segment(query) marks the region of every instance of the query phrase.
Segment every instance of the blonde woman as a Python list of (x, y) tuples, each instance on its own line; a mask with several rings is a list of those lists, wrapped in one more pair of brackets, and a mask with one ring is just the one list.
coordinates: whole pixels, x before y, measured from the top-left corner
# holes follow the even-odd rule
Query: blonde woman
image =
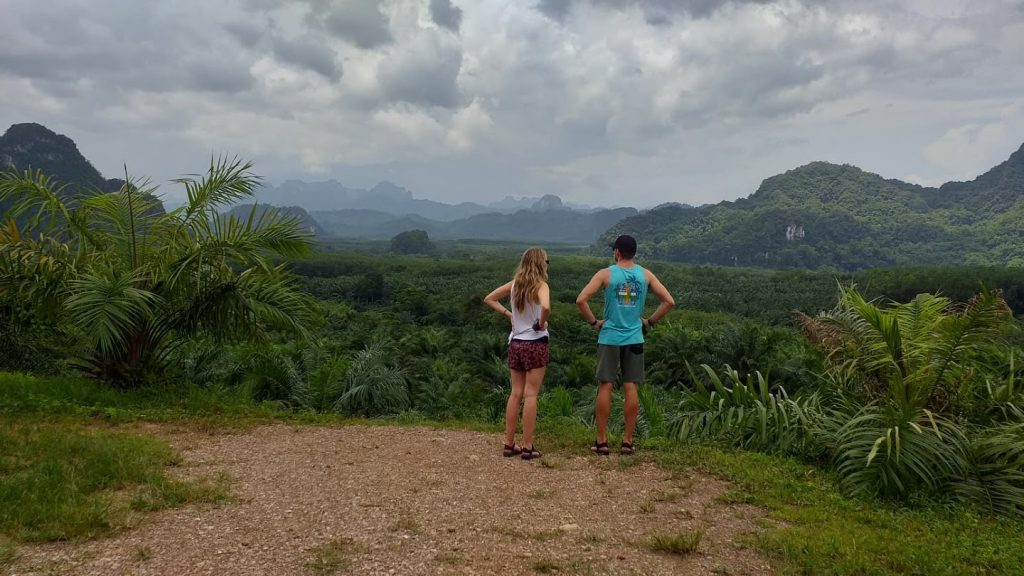
[[(509, 338), (508, 360), (511, 376), (512, 390), (506, 406), (506, 429), (503, 455), (509, 457), (520, 455), (522, 459), (529, 460), (540, 457), (541, 453), (535, 449), (533, 439), (539, 390), (542, 384), (549, 358), (547, 321), (550, 313), (550, 296), (547, 282), (548, 261), (546, 252), (540, 248), (529, 248), (523, 254), (512, 281), (500, 286), (485, 297), (484, 302), (494, 310), (509, 318), (512, 328)], [(520, 403), (522, 404), (523, 445), (519, 446), (515, 442)], [(500, 301), (510, 296), (511, 308), (506, 308)]]

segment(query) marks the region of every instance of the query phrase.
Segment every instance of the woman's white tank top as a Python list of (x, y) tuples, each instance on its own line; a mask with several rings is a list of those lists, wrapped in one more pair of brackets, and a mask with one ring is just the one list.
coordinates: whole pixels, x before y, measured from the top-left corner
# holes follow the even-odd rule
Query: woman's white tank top
[(535, 340), (549, 336), (548, 330), (537, 331), (533, 329), (533, 324), (540, 321), (542, 308), (540, 304), (535, 303), (527, 299), (525, 309), (521, 312), (517, 310), (514, 303), (515, 285), (513, 284), (511, 293), (512, 297), (510, 308), (512, 312), (513, 328), (508, 340)]

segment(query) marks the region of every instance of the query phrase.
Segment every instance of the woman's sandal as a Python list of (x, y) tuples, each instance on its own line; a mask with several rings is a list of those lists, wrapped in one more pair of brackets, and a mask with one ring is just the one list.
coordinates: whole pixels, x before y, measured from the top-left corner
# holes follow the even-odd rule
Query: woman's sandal
[(535, 447), (532, 446), (528, 448), (523, 446), (522, 450), (521, 457), (524, 460), (531, 460), (542, 456), (541, 452), (537, 451)]
[(624, 441), (621, 446), (620, 453), (623, 455), (635, 455), (635, 447), (633, 443)]
[(610, 454), (610, 449), (607, 442), (600, 442), (600, 443), (595, 440), (591, 447), (591, 451), (597, 454), (602, 456), (606, 456)]
[(519, 446), (514, 443), (510, 445), (506, 444), (503, 445), (503, 457), (513, 457), (519, 455), (523, 453), (523, 449)]

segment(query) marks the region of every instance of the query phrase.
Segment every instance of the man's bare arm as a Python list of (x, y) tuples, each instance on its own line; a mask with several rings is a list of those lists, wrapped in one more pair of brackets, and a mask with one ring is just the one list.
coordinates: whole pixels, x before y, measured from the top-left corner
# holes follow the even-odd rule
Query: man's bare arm
[(658, 307), (648, 320), (648, 326), (652, 323), (656, 323), (673, 309), (675, 305), (674, 299), (669, 291), (651, 271), (644, 269), (647, 277), (649, 291), (653, 293), (658, 297), (660, 302)]

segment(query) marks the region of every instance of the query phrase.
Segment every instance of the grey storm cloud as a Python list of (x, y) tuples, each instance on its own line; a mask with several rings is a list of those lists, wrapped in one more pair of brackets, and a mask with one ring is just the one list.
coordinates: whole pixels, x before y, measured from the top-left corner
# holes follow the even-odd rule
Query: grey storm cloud
[(460, 29), (462, 18), (462, 10), (451, 3), (451, 0), (430, 0), (429, 8), (431, 17), (435, 24), (457, 33)]
[(210, 59), (211, 45), (181, 22), (161, 19), (136, 3), (109, 1), (96, 3), (96, 10), (87, 10), (83, 6), (60, 2), (44, 6), (15, 6), (7, 13), (6, 28), (0, 27), (0, 33), (12, 38), (0, 53), (0, 72), (33, 80), (49, 94), (62, 97), (66, 91), (81, 92), (83, 79), (97, 86), (125, 91), (169, 92), (183, 90), (206, 92), (235, 92), (247, 90), (253, 82), (246, 62), (231, 52)]
[[(638, 189), (662, 202), (694, 190), (702, 202), (751, 192), (760, 178), (814, 159), (848, 161), (898, 177), (916, 173), (933, 182), (948, 175), (972, 177), (961, 157), (981, 157), (1024, 134), (1024, 72), (1017, 54), (1024, 53), (1024, 3), (1018, 0), (965, 3), (960, 0), (249, 0), (150, 2), (133, 0), (0, 0), (0, 120), (42, 122), (75, 138), (104, 172), (127, 154), (142, 154), (144, 146), (125, 148), (126, 135), (152, 131), (162, 143), (142, 172), (170, 176), (193, 167), (170, 163), (174, 153), (202, 158), (212, 149), (251, 155), (268, 179), (309, 176), (311, 170), (344, 180), (358, 169), (369, 181), (392, 169), (398, 182), (426, 195), (460, 189), (460, 201), (484, 190), (493, 194), (564, 193), (567, 200), (601, 202), (598, 191)], [(899, 147), (916, 165), (899, 165)], [(927, 156), (922, 150), (944, 137)]]
[(223, 26), (244, 48), (256, 51), (267, 49), (281, 62), (318, 73), (327, 79), (336, 82), (341, 79), (343, 72), (342, 64), (338, 60), (336, 52), (324, 43), (322, 39), (310, 34), (297, 38), (287, 38), (272, 30), (262, 29), (250, 23), (231, 22)]
[(224, 29), (237, 39), (240, 44), (247, 48), (254, 48), (259, 44), (266, 34), (263, 29), (253, 24), (245, 22), (230, 22), (224, 25)]
[(253, 85), (253, 78), (247, 68), (219, 61), (200, 60), (185, 68), (185, 73), (188, 87), (194, 90), (201, 91), (233, 93), (243, 92)]
[(373, 49), (393, 42), (394, 38), (390, 29), (389, 19), (381, 10), (380, 2), (373, 0), (310, 0), (311, 9), (307, 18), (312, 25), (364, 49)]
[(539, 0), (536, 6), (539, 11), (556, 21), (563, 22), (571, 11), (574, 4), (588, 4), (606, 7), (614, 9), (623, 9), (629, 7), (640, 7), (645, 14), (647, 23), (653, 26), (665, 26), (671, 23), (673, 14), (684, 14), (694, 18), (706, 18), (725, 6), (732, 4), (769, 4), (776, 0), (615, 0)]
[(336, 53), (328, 47), (309, 39), (289, 39), (277, 37), (271, 40), (274, 55), (282, 61), (291, 64), (316, 72), (333, 81), (338, 81), (342, 76), (342, 65), (336, 61)]
[(440, 44), (427, 37), (418, 43), (390, 55), (380, 66), (378, 77), (385, 101), (401, 101), (413, 104), (451, 108), (458, 104), (460, 97), (457, 81), (462, 62), (462, 53), (459, 47)]
[(572, 0), (539, 0), (535, 7), (544, 14), (553, 19), (560, 22), (564, 20), (570, 12), (572, 5)]

